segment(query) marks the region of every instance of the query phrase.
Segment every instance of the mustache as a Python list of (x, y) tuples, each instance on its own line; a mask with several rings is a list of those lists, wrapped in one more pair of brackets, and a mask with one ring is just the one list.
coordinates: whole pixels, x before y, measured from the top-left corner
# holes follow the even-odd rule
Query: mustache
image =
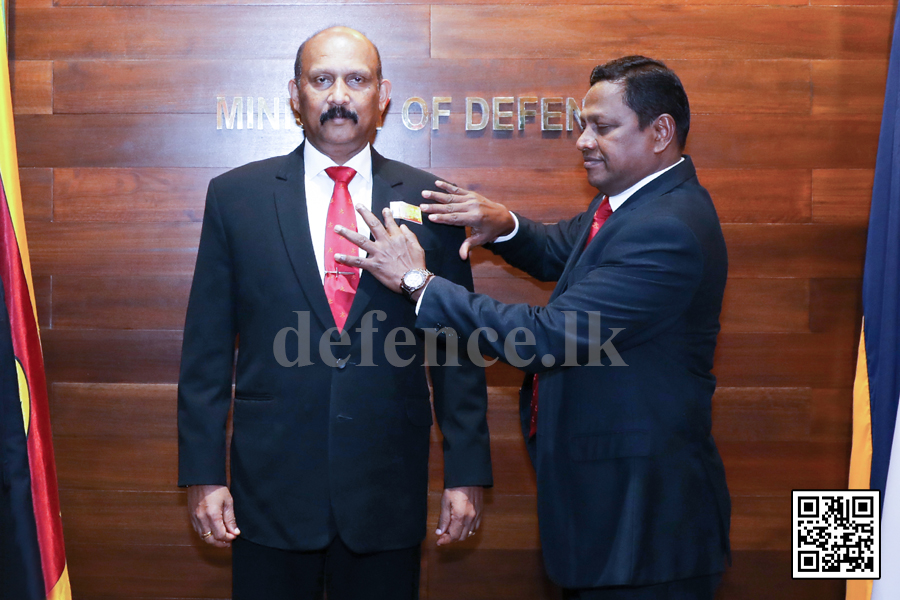
[(352, 111), (343, 106), (332, 106), (320, 116), (320, 126), (332, 119), (339, 118), (351, 119), (356, 124), (358, 124), (358, 114)]

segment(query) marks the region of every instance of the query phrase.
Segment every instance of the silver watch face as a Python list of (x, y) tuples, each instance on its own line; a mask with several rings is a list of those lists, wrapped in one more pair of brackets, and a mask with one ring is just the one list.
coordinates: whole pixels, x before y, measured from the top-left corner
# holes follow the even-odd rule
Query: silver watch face
[(411, 289), (415, 289), (422, 285), (426, 279), (426, 275), (423, 271), (419, 270), (415, 270), (408, 273), (404, 276), (403, 281), (404, 285)]

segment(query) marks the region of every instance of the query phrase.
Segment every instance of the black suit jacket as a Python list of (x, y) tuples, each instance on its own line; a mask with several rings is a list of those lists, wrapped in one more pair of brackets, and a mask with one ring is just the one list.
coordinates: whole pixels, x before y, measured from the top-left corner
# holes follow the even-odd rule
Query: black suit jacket
[[(612, 214), (592, 242), (582, 252), (599, 198), (574, 219), (547, 226), (520, 217), (520, 231), (511, 241), (493, 246), (507, 261), (541, 280), (559, 281), (547, 306), (504, 305), (437, 278), (427, 288), (416, 324), (421, 327), (453, 326), (465, 337), (481, 325), (493, 328), (500, 335), (495, 343), (480, 337), (483, 352), (502, 357), (506, 335), (518, 326), (533, 331), (535, 359), (527, 370), (540, 371), (538, 432), (531, 449), (537, 474), (540, 531), (546, 567), (551, 578), (567, 588), (652, 584), (722, 571), (727, 553), (730, 505), (723, 466), (711, 434), (711, 399), (716, 383), (711, 371), (727, 268), (726, 249), (717, 215), (707, 191), (700, 186), (689, 157), (684, 162), (642, 188)], [(523, 431), (527, 434), (531, 389), (529, 375), (520, 397)], [(597, 365), (586, 366), (593, 351), (609, 340), (614, 348)], [(553, 358), (556, 366), (547, 369), (540, 361), (545, 355)], [(590, 336), (590, 311), (600, 315)], [(628, 366), (610, 366), (618, 356)], [(522, 346), (519, 356), (529, 356)]]
[[(225, 484), (226, 423), (235, 382), (231, 452), (231, 488), (241, 535), (254, 543), (285, 549), (306, 550), (324, 548), (337, 532), (353, 551), (368, 552), (408, 547), (420, 543), (425, 533), (431, 412), (423, 336), (414, 332), (414, 305), (363, 273), (346, 325), (347, 345), (339, 345), (324, 333), (335, 325), (323, 288), (310, 239), (305, 197), (302, 144), (292, 154), (246, 165), (215, 178), (210, 183), (185, 327), (179, 390), (179, 485)], [(435, 411), (444, 437), (444, 486), (491, 485), (484, 374), (469, 361), (456, 365), (430, 369)], [(435, 176), (373, 153), (373, 212), (377, 214), (392, 201), (420, 204), (422, 190), (433, 187)], [(422, 242), (431, 269), (469, 290), (472, 286), (470, 265), (456, 256), (464, 235), (460, 229), (428, 223), (407, 223)], [(398, 358), (409, 366), (392, 366), (384, 349), (394, 347)], [(439, 345), (437, 362), (446, 363)]]

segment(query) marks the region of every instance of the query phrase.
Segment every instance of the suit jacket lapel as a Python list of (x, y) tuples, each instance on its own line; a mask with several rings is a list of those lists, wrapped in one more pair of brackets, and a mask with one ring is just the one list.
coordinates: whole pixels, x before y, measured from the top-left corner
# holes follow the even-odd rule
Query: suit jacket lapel
[(573, 267), (582, 255), (593, 220), (593, 216), (597, 209), (602, 199), (603, 195), (599, 193), (592, 201), (587, 209), (587, 213), (590, 217), (577, 238), (566, 264), (563, 272), (560, 277), (559, 281), (552, 294), (550, 300), (554, 299), (566, 289), (569, 275)]
[(305, 180), (303, 156), (303, 144), (288, 156), (283, 167), (276, 177), (281, 183), (276, 187), (275, 198), (276, 211), (280, 229), (292, 267), (313, 312), (325, 328), (336, 326), (334, 321), (321, 280), (311, 240), (305, 192)]
[[(390, 206), (390, 201), (402, 201), (403, 197), (395, 188), (401, 185), (402, 181), (397, 174), (390, 169), (387, 160), (372, 149), (372, 173), (373, 177), (372, 196), (372, 213), (383, 222), (382, 210)], [(363, 270), (357, 291), (345, 324), (345, 330), (349, 330), (363, 315), (372, 298), (382, 285), (371, 275)]]

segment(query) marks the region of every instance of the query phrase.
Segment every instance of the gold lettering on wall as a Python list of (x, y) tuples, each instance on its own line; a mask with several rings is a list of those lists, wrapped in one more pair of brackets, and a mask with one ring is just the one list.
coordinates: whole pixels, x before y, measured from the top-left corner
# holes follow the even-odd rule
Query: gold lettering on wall
[[(551, 97), (539, 97), (532, 95), (517, 96), (496, 96), (489, 99), (469, 95), (465, 99), (465, 131), (482, 131), (490, 124), (493, 131), (527, 130), (529, 124), (536, 128), (539, 121), (540, 131), (573, 131), (576, 125), (580, 128), (580, 104), (575, 98)], [(216, 96), (216, 129), (221, 130), (260, 130), (267, 129), (293, 131), (293, 117), (289, 99), (277, 97), (271, 99), (260, 96), (236, 96), (230, 99), (225, 96)], [(401, 119), (405, 127), (413, 132), (425, 129), (431, 121), (432, 131), (438, 131), (441, 123), (451, 124), (453, 99), (449, 96), (433, 96), (430, 103), (423, 97), (411, 96), (402, 104)], [(283, 113), (284, 126), (280, 127)]]

